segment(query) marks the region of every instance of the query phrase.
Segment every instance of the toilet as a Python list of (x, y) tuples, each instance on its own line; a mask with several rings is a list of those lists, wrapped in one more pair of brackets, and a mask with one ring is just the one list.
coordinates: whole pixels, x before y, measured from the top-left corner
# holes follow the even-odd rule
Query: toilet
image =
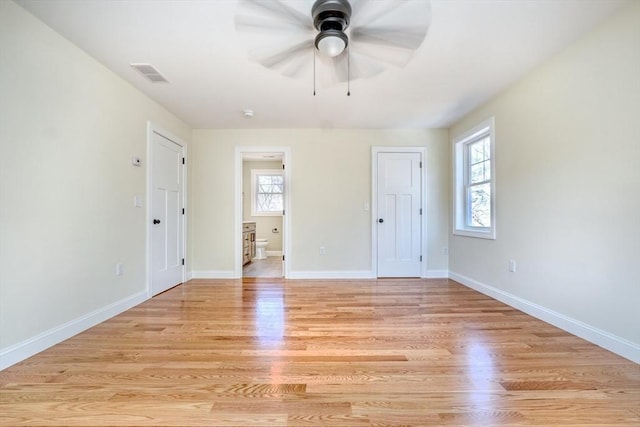
[(256, 254), (254, 259), (265, 259), (267, 258), (266, 253), (266, 248), (268, 245), (268, 240), (266, 239), (256, 239)]

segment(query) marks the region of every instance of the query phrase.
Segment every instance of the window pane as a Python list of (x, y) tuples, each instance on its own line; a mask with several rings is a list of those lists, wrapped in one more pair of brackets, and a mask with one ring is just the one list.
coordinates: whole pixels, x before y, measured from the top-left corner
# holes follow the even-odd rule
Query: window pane
[(478, 163), (490, 159), (490, 139), (487, 137), (469, 144), (469, 154), (470, 164)]
[(471, 166), (470, 177), (470, 183), (476, 183), (484, 181), (484, 163), (480, 163)]
[(487, 160), (470, 166), (470, 184), (478, 183), (490, 180), (490, 162), (491, 161)]
[(258, 188), (258, 193), (282, 193), (282, 186), (267, 184), (260, 184)]
[(257, 177), (258, 185), (258, 193), (283, 193), (283, 177), (278, 175), (260, 175)]
[(491, 227), (491, 205), (490, 201), (491, 197), (491, 192), (490, 183), (483, 184), (472, 186), (469, 190), (469, 200), (470, 204), (469, 208), (469, 225), (475, 227)]
[(269, 193), (265, 194), (257, 194), (257, 210), (261, 212), (275, 212), (283, 210), (283, 194), (276, 194)]

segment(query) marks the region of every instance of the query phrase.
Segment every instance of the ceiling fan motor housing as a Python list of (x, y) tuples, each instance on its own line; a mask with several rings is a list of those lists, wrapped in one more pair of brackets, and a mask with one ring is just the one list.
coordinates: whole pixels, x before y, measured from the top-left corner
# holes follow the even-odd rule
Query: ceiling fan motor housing
[(348, 27), (352, 10), (348, 0), (316, 0), (312, 8), (312, 15), (315, 28), (319, 31), (323, 31), (332, 29), (335, 30), (344, 31)]
[(347, 0), (316, 0), (312, 8), (312, 15), (315, 27), (319, 32), (315, 40), (316, 49), (322, 40), (329, 37), (333, 37), (341, 39), (344, 43), (345, 48), (348, 43), (348, 38), (344, 31), (349, 25), (350, 18), (352, 11), (351, 6)]

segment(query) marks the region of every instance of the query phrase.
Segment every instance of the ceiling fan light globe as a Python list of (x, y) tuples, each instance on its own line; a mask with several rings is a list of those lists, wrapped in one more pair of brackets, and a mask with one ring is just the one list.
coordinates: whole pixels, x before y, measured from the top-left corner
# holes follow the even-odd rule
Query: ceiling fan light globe
[(335, 57), (339, 55), (343, 52), (346, 47), (345, 41), (338, 37), (334, 36), (328, 36), (330, 37), (325, 37), (318, 42), (318, 49), (321, 54), (330, 57)]
[(346, 34), (342, 31), (333, 29), (329, 29), (321, 32), (316, 36), (315, 43), (316, 48), (322, 56), (334, 57), (338, 56), (345, 50), (348, 45), (349, 40)]

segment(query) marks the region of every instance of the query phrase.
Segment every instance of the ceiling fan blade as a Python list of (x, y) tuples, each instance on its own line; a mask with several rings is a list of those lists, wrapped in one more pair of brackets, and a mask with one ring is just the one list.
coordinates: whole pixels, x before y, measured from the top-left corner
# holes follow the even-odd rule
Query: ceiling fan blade
[(341, 59), (345, 55), (340, 55), (336, 57), (327, 57), (320, 55), (316, 55), (316, 63), (315, 78), (319, 86), (324, 87), (330, 87), (340, 82), (346, 81), (346, 63)]
[(290, 60), (283, 64), (283, 67), (281, 73), (287, 77), (298, 78), (311, 75), (310, 71), (313, 65), (313, 50), (302, 50), (290, 58)]
[(376, 59), (365, 57), (367, 56), (354, 54), (350, 59), (350, 68), (351, 66), (350, 76), (352, 80), (363, 78), (371, 78), (385, 71), (386, 67), (381, 62)]
[(293, 30), (287, 25), (272, 19), (266, 19), (262, 16), (252, 15), (242, 15), (238, 14), (235, 19), (236, 29), (241, 31), (248, 32), (252, 31), (261, 33), (265, 30), (268, 30), (276, 32), (285, 32)]
[(391, 27), (384, 28), (382, 27), (368, 26), (355, 28), (351, 31), (350, 40), (356, 43), (367, 43), (377, 45), (381, 45), (400, 48), (404, 49), (415, 50), (422, 44), (427, 32), (426, 26), (409, 28)]
[(387, 1), (365, 0), (359, 0), (358, 4), (362, 7), (372, 9), (362, 11), (359, 23), (353, 25), (349, 33), (350, 41), (350, 50), (356, 61), (366, 64), (365, 70), (375, 70), (372, 63), (380, 62), (397, 67), (403, 67), (409, 62), (426, 37), (431, 19), (431, 10), (429, 0), (391, 0)]
[(303, 13), (286, 4), (280, 0), (239, 0), (238, 7), (238, 12), (236, 18), (236, 24), (246, 28), (252, 27), (282, 29), (285, 31), (293, 28), (297, 28), (305, 30), (312, 30), (313, 26), (311, 16)]
[(336, 57), (320, 57), (319, 66), (317, 72), (319, 80), (323, 86), (328, 86), (340, 82), (353, 81), (362, 78), (367, 78), (372, 77), (384, 71), (386, 67), (374, 58), (369, 58), (363, 55), (359, 55), (352, 52), (349, 56), (345, 53)]
[(352, 0), (351, 2), (353, 11), (352, 15), (351, 24), (356, 26), (369, 25), (376, 23), (379, 20), (384, 20), (395, 13), (399, 9), (409, 7), (422, 6), (429, 1), (427, 0)]
[[(272, 68), (281, 69), (287, 66), (287, 62), (295, 61), (300, 56), (305, 56), (305, 54), (312, 54), (313, 52), (313, 40), (305, 40), (305, 41), (295, 44), (287, 48), (276, 51), (272, 53), (260, 54), (254, 52), (249, 55), (257, 62), (268, 68)], [(312, 61), (312, 57), (308, 55), (310, 61)]]

